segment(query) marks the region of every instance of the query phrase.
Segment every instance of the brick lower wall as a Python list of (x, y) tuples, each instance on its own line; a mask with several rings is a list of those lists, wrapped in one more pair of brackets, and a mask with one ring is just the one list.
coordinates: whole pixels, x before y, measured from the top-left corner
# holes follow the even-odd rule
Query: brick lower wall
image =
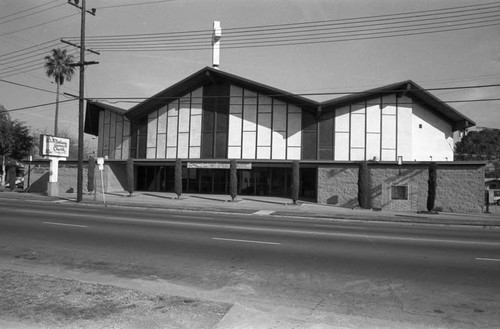
[[(390, 211), (427, 211), (428, 171), (428, 164), (419, 163), (413, 164), (405, 164), (399, 167), (395, 164), (369, 163), (370, 189), (370, 195), (372, 207)], [(484, 201), (484, 164), (478, 163), (445, 162), (438, 164), (435, 209), (448, 212), (479, 213), (483, 211)], [(333, 204), (345, 207), (358, 207), (357, 192), (358, 164), (348, 164), (338, 164), (320, 165), (318, 169), (318, 203)], [(408, 186), (408, 200), (392, 200), (391, 190), (394, 185)]]

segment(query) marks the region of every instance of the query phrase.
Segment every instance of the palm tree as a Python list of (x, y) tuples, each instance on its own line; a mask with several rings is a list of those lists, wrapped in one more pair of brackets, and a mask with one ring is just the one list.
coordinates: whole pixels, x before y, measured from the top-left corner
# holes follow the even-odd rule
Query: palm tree
[(57, 86), (56, 99), (55, 120), (54, 127), (54, 135), (57, 136), (58, 130), (59, 93), (60, 86), (64, 83), (65, 80), (70, 81), (75, 70), (74, 67), (74, 59), (73, 55), (68, 55), (65, 49), (56, 48), (52, 50), (52, 54), (45, 57), (45, 62), (44, 66), (48, 77), (54, 77)]

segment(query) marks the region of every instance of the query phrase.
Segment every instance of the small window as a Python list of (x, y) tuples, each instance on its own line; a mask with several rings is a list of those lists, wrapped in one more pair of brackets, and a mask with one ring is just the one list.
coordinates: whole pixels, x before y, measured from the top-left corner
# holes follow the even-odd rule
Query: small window
[(394, 200), (408, 200), (408, 186), (406, 185), (400, 185), (396, 186), (392, 186), (391, 189), (391, 199)]

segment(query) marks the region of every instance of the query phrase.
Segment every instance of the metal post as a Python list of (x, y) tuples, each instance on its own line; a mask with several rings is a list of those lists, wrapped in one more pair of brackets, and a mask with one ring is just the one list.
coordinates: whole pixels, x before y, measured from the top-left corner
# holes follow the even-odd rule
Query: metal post
[(27, 186), (25, 190), (27, 192), (29, 190), (30, 186), (30, 180), (31, 166), (32, 156), (30, 155), (28, 159), (29, 160), (28, 165), (28, 182)]

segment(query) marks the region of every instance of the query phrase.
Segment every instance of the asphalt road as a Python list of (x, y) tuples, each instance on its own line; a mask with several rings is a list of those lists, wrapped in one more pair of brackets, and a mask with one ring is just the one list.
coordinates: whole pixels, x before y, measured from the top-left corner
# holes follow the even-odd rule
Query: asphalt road
[(234, 302), (299, 321), (342, 325), (348, 327), (361, 323), (384, 324), (387, 320), (400, 326), (458, 328), (498, 328), (500, 321), (500, 231), (472, 228), (372, 223), (357, 223), (209, 213), (156, 211), (115, 207), (111, 208), (86, 206), (64, 203), (19, 202), (12, 200), (0, 200), (0, 261), (23, 260), (37, 266), (58, 266), (67, 269), (111, 274), (126, 278), (157, 278), (219, 300)]

